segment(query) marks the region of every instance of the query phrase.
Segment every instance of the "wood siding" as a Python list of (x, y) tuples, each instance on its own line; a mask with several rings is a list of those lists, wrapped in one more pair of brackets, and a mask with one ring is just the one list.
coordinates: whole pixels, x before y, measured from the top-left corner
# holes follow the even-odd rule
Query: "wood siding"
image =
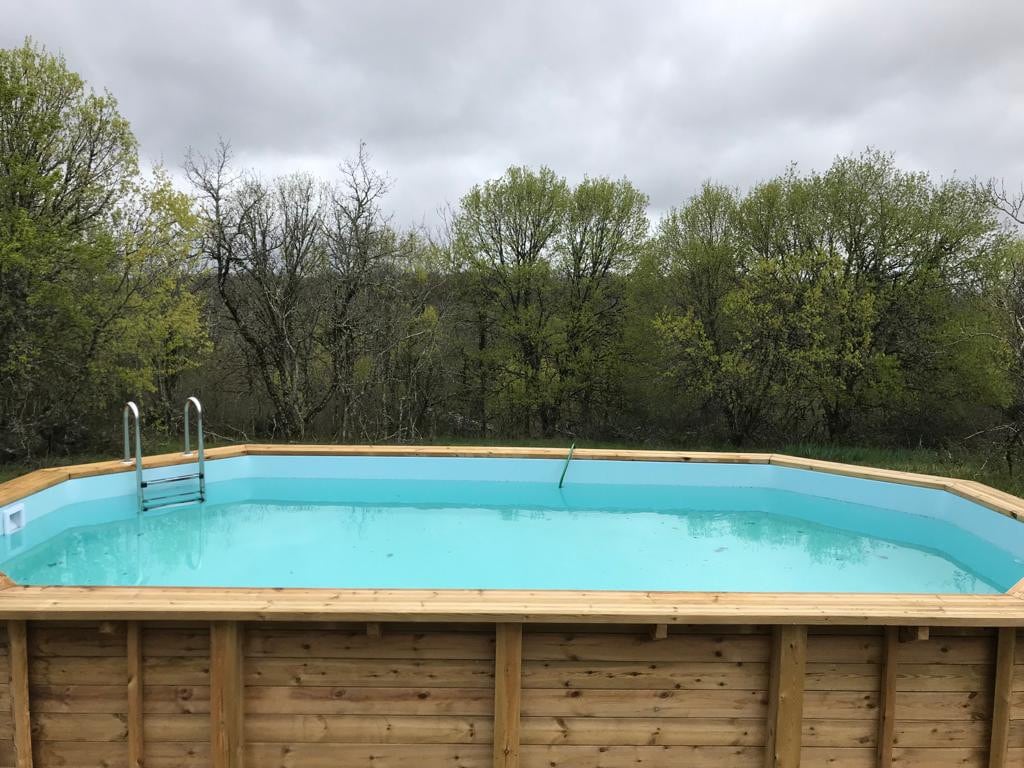
[[(881, 627), (671, 626), (663, 639), (648, 625), (524, 625), (494, 624), (311, 623), (247, 622), (233, 630), (220, 624), (172, 622), (30, 622), (26, 634), (30, 763), (35, 766), (127, 768), (138, 751), (146, 768), (217, 765), (218, 755), (212, 690), (222, 689), (229, 720), (241, 716), (240, 733), (231, 729), (232, 763), (254, 768), (350, 766), (369, 768), (479, 768), (518, 763), (523, 768), (731, 768), (800, 765), (804, 768), (872, 768), (886, 763), (903, 768), (1024, 766), (1024, 640), (1019, 633), (979, 628), (933, 628), (923, 641)], [(9, 626), (0, 629), (0, 768), (18, 766)], [(216, 657), (232, 664), (225, 677), (211, 667), (211, 636), (218, 642)], [(892, 734), (888, 750), (879, 747), (887, 728)], [(505, 698), (518, 696), (518, 709)], [(142, 696), (132, 703), (139, 682)]]

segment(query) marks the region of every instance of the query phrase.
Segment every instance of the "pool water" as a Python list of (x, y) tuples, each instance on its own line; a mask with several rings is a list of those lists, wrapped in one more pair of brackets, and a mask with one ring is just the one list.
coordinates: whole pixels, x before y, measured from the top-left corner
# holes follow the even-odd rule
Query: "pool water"
[(263, 476), (210, 483), (206, 502), (137, 514), (134, 494), (74, 502), (57, 507), (43, 518), (53, 534), (5, 556), (0, 568), (19, 583), (41, 585), (159, 585), (163, 586), (643, 590), (986, 593), (1004, 591), (1024, 574), (1024, 564), (1013, 546), (1005, 549), (947, 520), (869, 504), (770, 487), (623, 483), (569, 483), (561, 490), (552, 482), (307, 477), (303, 479)]

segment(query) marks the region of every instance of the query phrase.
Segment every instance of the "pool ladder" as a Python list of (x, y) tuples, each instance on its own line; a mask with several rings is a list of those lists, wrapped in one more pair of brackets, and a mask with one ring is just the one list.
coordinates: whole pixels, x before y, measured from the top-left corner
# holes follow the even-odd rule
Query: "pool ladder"
[[(123, 413), (124, 453), (124, 464), (135, 464), (138, 509), (139, 513), (167, 506), (205, 501), (205, 460), (202, 406), (198, 398), (192, 396), (187, 399), (184, 408), (184, 456), (189, 457), (195, 455), (197, 459), (196, 472), (148, 481), (143, 478), (140, 418), (138, 406), (133, 402), (126, 403)], [(167, 486), (173, 490), (177, 488), (176, 483), (198, 481), (198, 486), (158, 496), (147, 496), (146, 490), (157, 486)], [(196, 414), (197, 450), (194, 455), (191, 448), (190, 412), (194, 408)], [(133, 421), (134, 427), (134, 458), (132, 458), (130, 425)]]

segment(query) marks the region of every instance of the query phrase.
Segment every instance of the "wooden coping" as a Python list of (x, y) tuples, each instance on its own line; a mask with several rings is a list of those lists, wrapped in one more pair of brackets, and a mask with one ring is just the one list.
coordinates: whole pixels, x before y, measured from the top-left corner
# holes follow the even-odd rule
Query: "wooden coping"
[(590, 623), (655, 625), (726, 624), (1019, 627), (1024, 625), (1024, 600), (1008, 595), (934, 595), (912, 594), (636, 592), (622, 591), (411, 590), (251, 589), (139, 587), (48, 587), (16, 586), (0, 591), (0, 620), (189, 620), (364, 622)]
[[(746, 593), (466, 590), (376, 590), (75, 587), (7, 586), (0, 591), (0, 619), (135, 620), (173, 618), (184, 620), (317, 621), (569, 622), (639, 624), (909, 625), (1013, 627), (1024, 626), (1024, 589), (1019, 585), (1003, 595), (927, 595), (817, 593)], [(766, 464), (949, 491), (1018, 520), (1024, 520), (1024, 500), (975, 482), (765, 453), (634, 451), (578, 449), (573, 456), (578, 459), (750, 464)], [(291, 445), (249, 444), (207, 449), (206, 458), (213, 460), (250, 455), (313, 456), (394, 456), (564, 459), (565, 449), (443, 446)], [(0, 507), (67, 480), (133, 470), (133, 465), (118, 460), (35, 471), (0, 485)], [(193, 462), (193, 458), (174, 453), (147, 457), (143, 466), (153, 468)]]

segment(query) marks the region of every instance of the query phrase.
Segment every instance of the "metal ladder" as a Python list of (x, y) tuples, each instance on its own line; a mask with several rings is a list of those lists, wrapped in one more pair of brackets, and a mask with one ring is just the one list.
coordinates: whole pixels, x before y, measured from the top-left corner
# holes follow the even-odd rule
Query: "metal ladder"
[[(138, 509), (139, 513), (167, 506), (205, 501), (205, 463), (203, 417), (201, 403), (195, 396), (187, 398), (184, 408), (184, 456), (189, 457), (193, 455), (197, 456), (197, 472), (147, 481), (143, 479), (140, 416), (138, 406), (133, 402), (127, 402), (123, 412), (124, 450), (124, 464), (135, 463)], [(191, 488), (157, 496), (147, 497), (146, 490), (156, 486), (167, 486), (173, 489), (175, 483), (198, 480), (198, 488)], [(193, 454), (191, 446), (190, 412), (194, 408), (196, 413), (197, 443), (197, 451)], [(134, 420), (134, 459), (131, 451), (130, 420)]]

